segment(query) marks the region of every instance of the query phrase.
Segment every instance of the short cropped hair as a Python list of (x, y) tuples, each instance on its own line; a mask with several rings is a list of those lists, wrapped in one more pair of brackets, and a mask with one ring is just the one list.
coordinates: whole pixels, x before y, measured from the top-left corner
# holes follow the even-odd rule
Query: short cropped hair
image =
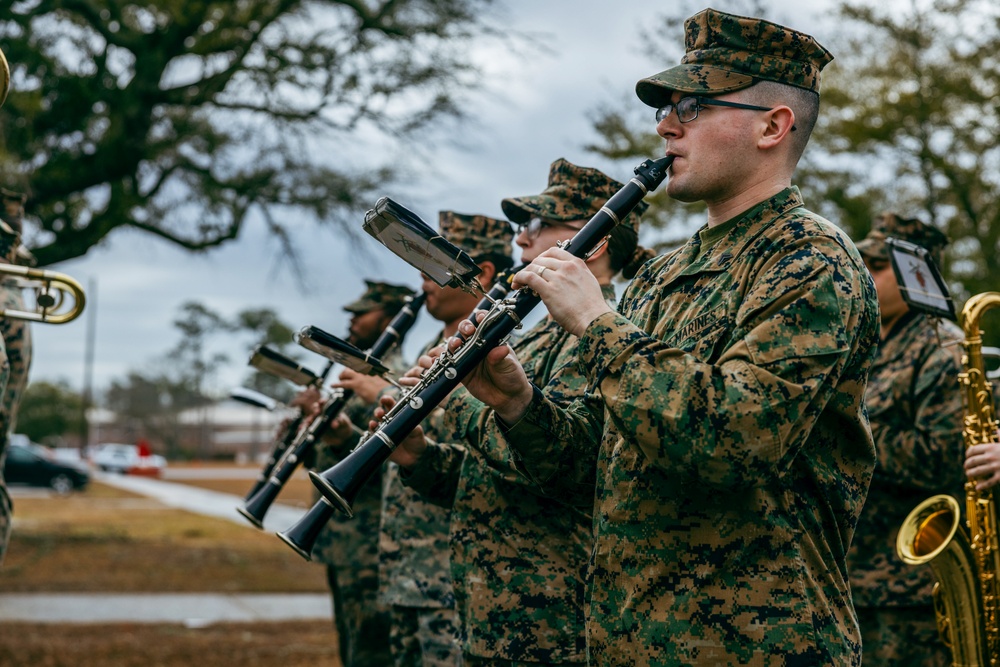
[(739, 92), (739, 100), (758, 106), (773, 107), (777, 105), (785, 105), (792, 109), (795, 116), (795, 132), (791, 134), (792, 157), (795, 164), (801, 158), (818, 118), (820, 96), (816, 92), (795, 86), (769, 81), (759, 81), (759, 82)]

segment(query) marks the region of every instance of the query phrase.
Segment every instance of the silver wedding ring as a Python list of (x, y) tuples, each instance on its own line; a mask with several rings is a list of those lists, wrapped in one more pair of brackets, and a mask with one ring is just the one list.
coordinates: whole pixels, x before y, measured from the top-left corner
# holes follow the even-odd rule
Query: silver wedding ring
[(548, 267), (543, 266), (539, 268), (538, 274), (540, 278), (542, 277), (545, 270), (547, 270)]

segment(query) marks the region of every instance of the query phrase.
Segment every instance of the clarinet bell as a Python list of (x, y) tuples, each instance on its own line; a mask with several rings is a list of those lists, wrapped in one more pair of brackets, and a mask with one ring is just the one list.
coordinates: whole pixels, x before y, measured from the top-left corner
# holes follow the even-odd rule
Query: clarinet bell
[(325, 497), (321, 498), (300, 520), (284, 531), (277, 533), (277, 536), (307, 561), (311, 560), (312, 550), (323, 528), (333, 516), (337, 510)]

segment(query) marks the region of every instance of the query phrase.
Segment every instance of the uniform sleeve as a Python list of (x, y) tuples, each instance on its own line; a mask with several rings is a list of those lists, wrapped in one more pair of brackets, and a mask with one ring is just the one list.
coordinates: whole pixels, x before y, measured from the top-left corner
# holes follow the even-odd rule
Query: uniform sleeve
[[(543, 451), (529, 457), (525, 456), (527, 450), (510, 441), (491, 410), (484, 407), (478, 412), (476, 427), (466, 430), (465, 439), (485, 460), (488, 465), (511, 483), (524, 485), (526, 491), (563, 499), (564, 485), (552, 483), (558, 481), (593, 478), (592, 470), (596, 463), (596, 446), (591, 447), (586, 461), (578, 458), (574, 442), (567, 440), (550, 443)], [(525, 360), (525, 368), (533, 382), (545, 381), (538, 389), (554, 406), (567, 407), (586, 392), (587, 380), (577, 362), (578, 340), (570, 334), (562, 333), (545, 339), (551, 344), (533, 348), (528, 353), (531, 358)], [(592, 504), (592, 488), (587, 494), (587, 505)]]
[(727, 341), (717, 359), (711, 364), (646, 334), (622, 315), (609, 312), (593, 322), (581, 341), (581, 359), (603, 399), (616, 431), (639, 447), (652, 465), (665, 469), (681, 484), (697, 484), (706, 488), (736, 490), (769, 482), (789, 469), (795, 456), (830, 399), (850, 351), (859, 310), (866, 307), (859, 268), (833, 239), (813, 238), (795, 242), (773, 254), (751, 280), (734, 311), (736, 321), (719, 323)]
[(454, 503), (462, 467), (466, 453), (464, 447), (451, 443), (440, 443), (430, 442), (417, 464), (408, 469), (400, 468), (400, 478), (404, 485), (415, 490), (428, 502), (446, 508), (451, 508)]
[(435, 408), (421, 423), (428, 446), (418, 463), (408, 469), (400, 468), (400, 479), (404, 485), (416, 491), (427, 501), (448, 509), (453, 505), (466, 452), (464, 443), (460, 443), (456, 429), (466, 424), (465, 412), (481, 407), (482, 403), (475, 399), (462, 387), (457, 387), (442, 404)]
[(546, 495), (558, 497), (568, 504), (579, 507), (593, 507), (597, 461), (603, 427), (604, 408), (600, 397), (587, 393), (567, 406), (561, 406), (548, 398), (536, 386), (533, 400), (524, 416), (517, 424), (508, 427), (498, 423), (493, 413), (489, 419), (508, 445), (523, 474)]
[[(11, 318), (0, 318), (0, 332), (5, 342), (10, 370), (9, 378), (0, 408), (0, 417), (4, 422), (3, 433), (12, 433), (16, 431), (19, 407), (28, 383), (32, 348), (30, 327), (28, 321)], [(8, 306), (21, 310), (25, 309), (24, 301), (20, 288), (10, 286), (7, 281), (0, 289), (8, 302)]]
[(917, 373), (911, 396), (898, 399), (909, 401), (913, 419), (912, 426), (889, 423), (873, 418), (872, 429), (878, 455), (875, 473), (883, 482), (901, 487), (931, 491), (960, 488), (965, 480), (963, 464), (965, 447), (962, 434), (964, 411), (962, 391), (956, 379), (961, 369), (956, 355), (949, 350), (938, 348), (924, 363)]

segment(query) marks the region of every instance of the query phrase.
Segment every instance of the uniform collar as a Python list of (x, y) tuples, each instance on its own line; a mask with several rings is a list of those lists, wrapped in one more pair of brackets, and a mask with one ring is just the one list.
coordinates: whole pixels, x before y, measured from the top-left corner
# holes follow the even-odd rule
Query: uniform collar
[[(668, 282), (682, 276), (727, 271), (736, 257), (743, 253), (750, 243), (784, 214), (804, 204), (797, 186), (791, 186), (718, 226), (726, 231), (716, 240), (716, 232), (704, 226), (683, 246), (677, 250)], [(702, 248), (703, 243), (712, 243), (711, 247)]]

